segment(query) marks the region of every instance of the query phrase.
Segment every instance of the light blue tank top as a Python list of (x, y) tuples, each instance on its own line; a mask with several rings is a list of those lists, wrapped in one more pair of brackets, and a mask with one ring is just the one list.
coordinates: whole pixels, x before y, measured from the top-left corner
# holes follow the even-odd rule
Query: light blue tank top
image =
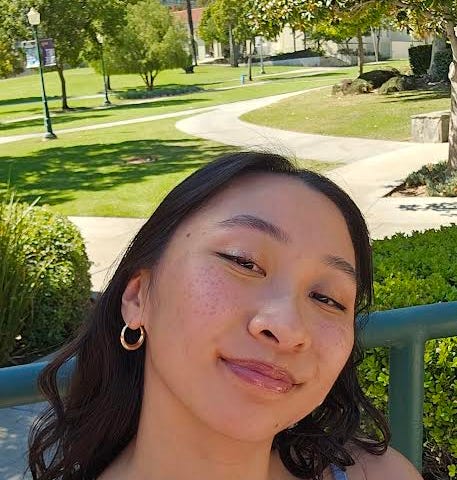
[(332, 464), (331, 463), (330, 467), (334, 480), (348, 480), (347, 473), (336, 466)]

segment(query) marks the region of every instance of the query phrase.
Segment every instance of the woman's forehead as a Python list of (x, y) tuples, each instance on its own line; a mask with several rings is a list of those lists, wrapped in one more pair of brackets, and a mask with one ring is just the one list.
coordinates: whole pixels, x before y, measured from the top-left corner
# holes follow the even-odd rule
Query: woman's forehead
[(304, 183), (301, 179), (295, 177), (266, 173), (268, 174), (250, 174), (234, 181), (207, 202), (205, 206), (185, 222), (186, 229), (209, 233), (218, 230), (244, 226), (249, 229), (250, 223), (259, 225), (262, 221), (267, 225), (264, 231), (275, 229), (278, 237), (288, 237), (291, 241), (290, 245), (316, 243), (324, 248), (340, 250), (341, 255), (349, 256), (352, 261), (354, 256), (352, 243), (346, 222), (338, 207), (327, 197)]

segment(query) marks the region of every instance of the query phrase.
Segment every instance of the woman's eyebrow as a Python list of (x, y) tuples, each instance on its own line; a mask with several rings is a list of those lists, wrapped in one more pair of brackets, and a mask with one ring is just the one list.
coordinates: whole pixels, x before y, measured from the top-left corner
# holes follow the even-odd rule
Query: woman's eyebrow
[(357, 277), (355, 269), (350, 263), (341, 257), (333, 255), (328, 255), (324, 257), (324, 262), (326, 265), (336, 269), (346, 274), (350, 277), (352, 281), (357, 282)]
[(236, 215), (228, 219), (218, 222), (218, 225), (229, 228), (234, 227), (245, 227), (259, 231), (267, 234), (276, 240), (282, 243), (288, 243), (290, 239), (289, 235), (279, 227), (267, 221), (253, 215), (245, 214), (239, 214), (241, 215)]

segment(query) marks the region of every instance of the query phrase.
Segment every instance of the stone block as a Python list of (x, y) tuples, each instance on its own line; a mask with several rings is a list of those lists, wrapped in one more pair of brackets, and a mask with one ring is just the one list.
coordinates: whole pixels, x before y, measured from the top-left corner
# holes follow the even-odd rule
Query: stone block
[(449, 111), (440, 111), (436, 112), (433, 112), (411, 116), (411, 125), (412, 141), (420, 143), (444, 143), (448, 141), (449, 135), (450, 113)]

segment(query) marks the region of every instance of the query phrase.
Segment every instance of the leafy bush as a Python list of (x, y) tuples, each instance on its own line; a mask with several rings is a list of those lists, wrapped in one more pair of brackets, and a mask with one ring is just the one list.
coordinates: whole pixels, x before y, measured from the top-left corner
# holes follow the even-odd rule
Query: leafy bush
[(392, 77), (383, 84), (381, 86), (378, 91), (378, 94), (385, 95), (406, 90), (407, 89), (405, 77), (401, 76)]
[(373, 90), (372, 84), (362, 79), (358, 79), (352, 80), (347, 79), (342, 81), (338, 84), (334, 85), (332, 89), (332, 94), (336, 95), (340, 93), (344, 95), (353, 95), (369, 93)]
[[(0, 248), (8, 252), (9, 262), (2, 262), (2, 276), (0, 280), (0, 292), (15, 291), (16, 302), (11, 299), (0, 308), (1, 331), (9, 333), (1, 336), (0, 365), (9, 362), (28, 361), (35, 356), (48, 352), (65, 342), (79, 326), (85, 314), (90, 296), (90, 285), (89, 264), (82, 238), (76, 227), (64, 217), (53, 214), (50, 210), (44, 207), (32, 207), (15, 202), (3, 203), (0, 208)], [(24, 304), (17, 303), (17, 299), (23, 300)]]
[(448, 50), (440, 51), (436, 52), (435, 56), (434, 65), (431, 74), (432, 78), (436, 81), (449, 81), (448, 76), (449, 68), (452, 61), (453, 61), (453, 57), (451, 49), (446, 49)]
[(27, 216), (29, 211), (25, 209), (17, 209), (18, 205), (13, 195), (6, 197), (0, 204), (0, 332), (0, 365), (4, 363), (8, 358), (15, 345), (15, 339), (32, 311), (32, 302), (35, 295), (37, 275), (36, 271), (32, 272), (28, 270), (26, 260), (23, 254), (24, 242), (27, 231)]
[(307, 48), (309, 49), (299, 50), (294, 52), (282, 53), (265, 57), (264, 60), (282, 60), (302, 58), (307, 58), (323, 56), (322, 50), (318, 49), (313, 49)]
[(420, 169), (410, 174), (405, 181), (405, 186), (410, 187), (426, 186), (427, 194), (431, 196), (440, 196), (457, 197), (457, 172), (450, 172), (447, 167), (447, 162), (441, 162), (436, 164), (429, 164), (424, 166)]
[(199, 92), (203, 90), (202, 88), (194, 85), (190, 85), (188, 86), (164, 87), (157, 87), (153, 90), (139, 89), (129, 89), (125, 91), (117, 93), (117, 97), (121, 99), (143, 99), (161, 97), (172, 96)]
[[(430, 230), (423, 233), (416, 232), (409, 236), (398, 234), (389, 239), (374, 241), (373, 245), (375, 272), (374, 280), (375, 300), (375, 310), (383, 310), (430, 303), (457, 301), (457, 224), (437, 230)], [(429, 341), (426, 345), (425, 361), (424, 446), (424, 478), (448, 478), (457, 464), (457, 337)], [(359, 369), (361, 382), (365, 390), (377, 406), (386, 410), (387, 394), (389, 379), (387, 350), (379, 348), (368, 351), (366, 358)]]
[(426, 45), (420, 45), (408, 48), (409, 58), (409, 62), (414, 75), (425, 75), (428, 71), (431, 62), (432, 48), (432, 44)]
[(389, 69), (373, 70), (362, 74), (357, 78), (364, 80), (368, 82), (372, 85), (372, 88), (377, 89), (383, 85), (387, 81), (391, 78), (397, 76), (401, 75), (399, 71), (394, 68)]

